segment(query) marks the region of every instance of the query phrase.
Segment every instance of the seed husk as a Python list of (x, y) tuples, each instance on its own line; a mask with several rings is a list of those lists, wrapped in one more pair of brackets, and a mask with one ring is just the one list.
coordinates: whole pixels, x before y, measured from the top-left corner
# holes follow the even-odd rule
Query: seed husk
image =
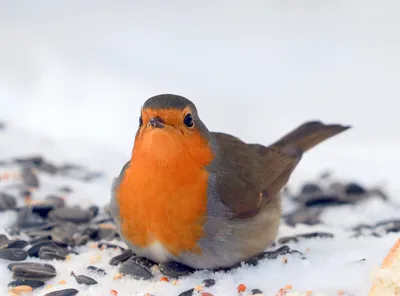
[(89, 271), (97, 273), (97, 274), (106, 275), (107, 273), (104, 269), (98, 268), (94, 266), (88, 266), (87, 269)]
[(74, 289), (62, 289), (64, 290), (59, 290), (50, 292), (44, 295), (45, 296), (74, 296), (78, 294), (79, 292), (78, 290)]
[(23, 261), (28, 257), (28, 253), (25, 250), (21, 249), (12, 248), (9, 248), (5, 249), (0, 249), (0, 258), (12, 261)]
[(8, 287), (25, 286), (29, 286), (33, 288), (34, 289), (40, 288), (44, 286), (45, 284), (45, 283), (41, 281), (31, 280), (15, 280), (8, 283)]
[(71, 275), (72, 276), (73, 276), (78, 284), (93, 285), (97, 284), (98, 282), (92, 278), (84, 275), (75, 275), (75, 274), (72, 270)]
[(131, 260), (128, 260), (121, 264), (118, 271), (122, 274), (131, 276), (136, 279), (142, 279), (146, 280), (152, 278), (152, 275), (149, 269), (143, 266), (142, 266)]
[(133, 256), (134, 256), (134, 253), (130, 250), (129, 249), (122, 252), (122, 253), (110, 259), (109, 264), (115, 266), (126, 261)]

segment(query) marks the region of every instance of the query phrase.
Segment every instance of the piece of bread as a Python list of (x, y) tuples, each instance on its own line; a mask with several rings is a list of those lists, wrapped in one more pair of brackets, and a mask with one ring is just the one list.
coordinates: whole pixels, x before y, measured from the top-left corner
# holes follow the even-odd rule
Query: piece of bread
[(369, 296), (400, 296), (400, 239), (399, 238), (395, 244), (392, 247), (383, 262), (381, 266), (378, 270), (374, 278), (374, 282), (371, 290)]

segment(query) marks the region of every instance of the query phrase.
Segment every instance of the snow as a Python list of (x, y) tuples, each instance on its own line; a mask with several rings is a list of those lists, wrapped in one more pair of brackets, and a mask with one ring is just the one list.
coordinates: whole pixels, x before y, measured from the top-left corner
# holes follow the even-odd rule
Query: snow
[[(34, 295), (42, 295), (53, 290), (72, 287), (79, 290), (81, 295), (109, 296), (112, 289), (118, 291), (118, 295), (143, 295), (147, 293), (154, 295), (177, 295), (181, 292), (199, 285), (203, 279), (212, 278), (218, 280), (215, 286), (207, 290), (216, 296), (237, 295), (236, 287), (240, 284), (245, 284), (248, 288), (244, 295), (249, 295), (251, 289), (259, 288), (267, 295), (276, 295), (279, 289), (287, 285), (293, 285), (293, 296), (305, 294), (294, 294), (312, 290), (315, 295), (334, 295), (341, 290), (350, 295), (367, 295), (371, 285), (371, 273), (381, 262), (398, 237), (396, 233), (389, 234), (379, 238), (373, 237), (364, 237), (349, 239), (348, 228), (361, 223), (372, 223), (391, 218), (398, 217), (399, 209), (396, 203), (398, 199), (388, 204), (374, 198), (360, 205), (336, 207), (325, 211), (321, 220), (326, 224), (313, 226), (301, 225), (292, 228), (282, 223), (278, 237), (316, 231), (327, 231), (336, 235), (332, 240), (319, 238), (302, 240), (298, 243), (288, 243), (290, 247), (305, 253), (306, 261), (295, 255), (286, 255), (287, 263), (283, 263), (283, 257), (273, 260), (266, 260), (255, 267), (243, 266), (236, 270), (225, 273), (219, 272), (201, 271), (179, 280), (176, 285), (158, 281), (161, 275), (150, 281), (134, 280), (126, 277), (118, 280), (113, 280), (118, 268), (107, 264), (110, 258), (119, 253), (114, 250), (99, 250), (87, 246), (78, 248), (79, 255), (72, 255), (71, 260), (63, 262), (52, 261), (58, 272), (57, 277), (49, 281), (45, 289), (35, 291)], [(127, 158), (117, 150), (113, 150), (98, 143), (76, 145), (41, 137), (9, 123), (6, 129), (0, 133), (0, 153), (3, 159), (15, 156), (25, 156), (33, 154), (40, 154), (56, 163), (73, 162), (80, 162), (90, 169), (102, 167), (105, 173), (104, 178), (91, 183), (87, 183), (63, 177), (55, 177), (44, 174), (39, 174), (42, 186), (35, 196), (51, 192), (63, 185), (70, 185), (74, 190), (66, 202), (86, 207), (94, 203), (102, 205), (108, 203), (111, 180)], [(72, 270), (77, 274), (88, 274), (100, 283), (94, 286), (79, 286), (69, 274)], [(108, 274), (103, 276), (86, 273), (86, 267), (91, 264), (93, 258), (98, 258), (98, 262), (92, 264), (106, 270)], [(0, 224), (4, 229), (14, 221), (15, 215), (10, 212), (0, 214)], [(11, 279), (11, 273), (4, 271), (0, 275), (0, 289), (6, 294), (5, 287)], [(0, 270), (6, 270), (8, 262), (0, 261)], [(284, 205), (290, 208), (290, 201), (285, 200)], [(68, 284), (57, 284), (61, 280), (66, 280)]]

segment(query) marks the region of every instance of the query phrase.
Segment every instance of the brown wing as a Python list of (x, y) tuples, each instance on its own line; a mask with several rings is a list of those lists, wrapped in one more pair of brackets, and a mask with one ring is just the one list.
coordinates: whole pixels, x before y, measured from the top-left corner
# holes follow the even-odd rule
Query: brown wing
[(319, 122), (307, 122), (292, 131), (273, 144), (267, 147), (257, 144), (247, 144), (235, 137), (221, 133), (212, 133), (215, 138), (220, 151), (216, 163), (215, 172), (217, 176), (217, 192), (222, 202), (233, 211), (235, 217), (250, 217), (258, 212), (260, 208), (267, 205), (280, 191), (288, 181), (291, 174), (299, 162), (304, 152), (314, 147), (323, 141), (349, 128), (341, 125), (326, 125)]

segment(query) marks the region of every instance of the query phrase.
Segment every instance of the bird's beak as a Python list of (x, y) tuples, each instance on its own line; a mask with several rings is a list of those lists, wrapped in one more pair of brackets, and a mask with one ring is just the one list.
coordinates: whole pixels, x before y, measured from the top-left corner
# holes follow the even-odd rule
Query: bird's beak
[(155, 118), (151, 118), (148, 123), (147, 126), (151, 126), (157, 128), (164, 128), (164, 123), (161, 118), (157, 117), (153, 117)]

